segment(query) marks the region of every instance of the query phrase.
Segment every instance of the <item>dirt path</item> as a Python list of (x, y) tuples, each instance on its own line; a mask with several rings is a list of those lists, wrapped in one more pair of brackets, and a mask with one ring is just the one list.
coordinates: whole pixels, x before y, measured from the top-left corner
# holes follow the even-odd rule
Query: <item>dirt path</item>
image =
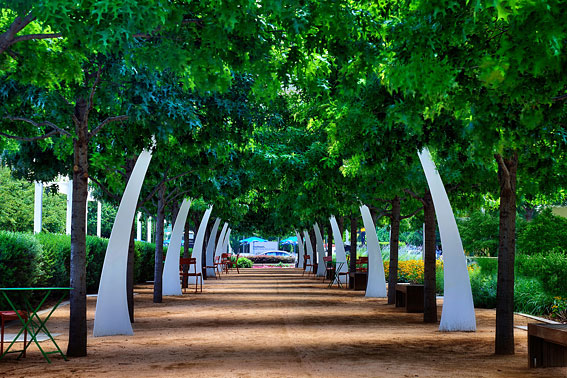
[[(436, 325), (423, 324), (421, 315), (404, 313), (380, 299), (365, 299), (362, 293), (328, 287), (319, 280), (303, 277), (294, 269), (247, 269), (238, 274), (232, 273), (219, 280), (206, 280), (203, 294), (187, 294), (181, 297), (165, 297), (162, 304), (152, 304), (152, 287), (148, 285), (137, 287), (134, 336), (91, 338), (96, 298), (89, 298), (89, 357), (67, 361), (54, 356), (52, 364), (46, 364), (35, 347), (28, 352), (28, 357), (17, 362), (13, 354), (0, 362), (0, 376), (29, 377), (190, 377), (297, 377), (567, 377), (567, 368), (527, 369), (527, 336), (524, 330), (516, 330), (516, 356), (497, 357), (493, 355), (495, 314), (493, 310), (477, 310), (477, 333), (439, 333)], [(51, 331), (64, 334), (56, 339), (65, 351), (67, 338), (68, 306), (55, 312), (49, 326)], [(517, 317), (517, 325), (526, 325), (528, 319)]]

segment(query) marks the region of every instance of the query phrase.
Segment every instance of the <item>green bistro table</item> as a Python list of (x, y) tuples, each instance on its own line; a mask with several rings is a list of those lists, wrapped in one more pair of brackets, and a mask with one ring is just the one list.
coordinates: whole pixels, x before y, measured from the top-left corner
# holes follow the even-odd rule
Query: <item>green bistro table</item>
[[(61, 350), (50, 333), (46, 325), (47, 322), (51, 316), (71, 289), (70, 287), (44, 287), (42, 288), (0, 288), (0, 292), (5, 300), (7, 301), (13, 311), (15, 311), (22, 324), (21, 329), (14, 339), (4, 351), (0, 358), (1, 359), (7, 354), (16, 341), (25, 330), (29, 333), (30, 339), (19, 354), (18, 358), (21, 357), (33, 341), (37, 346), (45, 359), (50, 363), (49, 354), (59, 353), (67, 361), (66, 355)], [(9, 294), (15, 295), (26, 291), (30, 292), (39, 291), (45, 291), (45, 294), (38, 305), (34, 307), (26, 296), (24, 296), (25, 311), (29, 312), (27, 321), (21, 317), (16, 307), (10, 298)], [(40, 318), (38, 312), (49, 296), (53, 292), (62, 292), (60, 298), (43, 319)], [(44, 351), (37, 339), (37, 337), (41, 330), (51, 341), (57, 350), (49, 352)]]
[(344, 262), (336, 261), (336, 266), (333, 279), (328, 286), (329, 287), (333, 287), (331, 286), (335, 283), (337, 283), (338, 288), (340, 288), (342, 287), (342, 283), (340, 281), (340, 272), (342, 268), (346, 262)]

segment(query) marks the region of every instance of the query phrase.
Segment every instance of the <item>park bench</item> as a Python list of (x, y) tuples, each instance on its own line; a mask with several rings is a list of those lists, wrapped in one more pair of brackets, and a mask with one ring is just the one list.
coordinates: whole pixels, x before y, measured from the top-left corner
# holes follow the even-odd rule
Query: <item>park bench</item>
[(546, 367), (560, 367), (567, 366), (567, 324), (530, 323), (528, 326), (528, 356), (529, 368)]
[(356, 272), (349, 272), (349, 288), (353, 289), (356, 291), (361, 291), (366, 290), (368, 277), (368, 257), (361, 257), (356, 259)]
[(405, 307), (407, 313), (418, 313), (424, 311), (424, 285), (404, 283), (398, 283), (395, 288), (396, 293), (395, 304), (396, 307)]

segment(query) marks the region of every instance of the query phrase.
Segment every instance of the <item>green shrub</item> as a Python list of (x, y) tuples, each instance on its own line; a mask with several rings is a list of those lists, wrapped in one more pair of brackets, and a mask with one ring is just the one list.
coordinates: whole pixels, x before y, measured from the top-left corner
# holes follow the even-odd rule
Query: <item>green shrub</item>
[(514, 287), (514, 311), (519, 312), (536, 315), (541, 315), (550, 313), (553, 302), (553, 297), (545, 292), (542, 283), (537, 278), (516, 277)]
[(42, 246), (42, 251), (38, 259), (38, 286), (51, 286), (68, 287), (70, 284), (69, 278), (71, 241), (69, 235), (44, 233), (41, 233), (34, 236)]
[(98, 290), (105, 256), (108, 244), (108, 239), (99, 238), (94, 236), (87, 236), (86, 241), (87, 248), (86, 263), (86, 278), (87, 292), (92, 293), (96, 293)]
[(559, 252), (551, 252), (546, 255), (538, 254), (532, 256), (520, 255), (516, 255), (516, 275), (530, 277), (539, 279), (543, 286), (544, 291), (552, 295), (564, 296), (567, 291), (567, 256)]
[(439, 264), (436, 264), (436, 292), (439, 296), (444, 294), (444, 270), (443, 265)]
[(473, 298), (475, 307), (484, 308), (495, 308), (496, 304), (496, 290), (497, 278), (496, 274), (483, 274), (481, 270), (474, 270), (469, 273)]
[(155, 244), (141, 241), (136, 241), (135, 244), (135, 270), (134, 268), (135, 275), (134, 279), (136, 283), (144, 283), (147, 281), (154, 281), (155, 251)]
[(37, 258), (41, 253), (41, 246), (33, 236), (28, 234), (0, 231), (0, 287), (29, 287), (35, 285), (37, 274), (36, 266), (37, 262)]
[(295, 261), (294, 257), (278, 256), (272, 256), (259, 255), (255, 256), (248, 257), (253, 263), (258, 264), (277, 264), (281, 262), (282, 263), (287, 264), (294, 263)]
[(474, 257), (473, 260), (480, 268), (481, 272), (486, 275), (496, 274), (498, 269), (498, 258), (494, 257)]
[(237, 264), (239, 268), (252, 268), (253, 264), (253, 261), (247, 258), (243, 257), (239, 257)]
[(554, 250), (562, 253), (567, 254), (567, 238), (564, 236), (567, 235), (567, 219), (553, 215), (550, 209), (545, 209), (530, 222), (527, 223), (522, 231), (518, 235), (517, 247), (519, 253), (531, 255), (548, 252)]
[[(37, 258), (41, 251), (41, 245), (29, 234), (0, 231), (0, 287), (32, 287), (36, 286), (37, 270)], [(8, 295), (16, 307), (22, 307), (29, 292), (18, 292), (17, 295)], [(10, 308), (3, 298), (4, 297), (0, 297), (0, 309), (5, 310)]]

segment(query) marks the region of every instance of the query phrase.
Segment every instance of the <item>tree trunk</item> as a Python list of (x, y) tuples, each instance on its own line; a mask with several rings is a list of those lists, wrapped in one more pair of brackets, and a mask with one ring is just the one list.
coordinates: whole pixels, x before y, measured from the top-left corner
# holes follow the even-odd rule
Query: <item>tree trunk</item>
[(349, 272), (356, 272), (357, 246), (357, 237), (358, 219), (354, 213), (350, 218), (350, 261)]
[[(135, 249), (134, 238), (135, 240), (136, 224), (136, 218), (135, 216), (132, 225), (129, 246), (128, 250), (127, 265), (127, 298), (129, 314), (131, 323), (134, 323), (134, 298), (133, 294), (134, 282)], [(126, 168), (125, 170), (127, 181), (129, 181), (137, 161), (137, 155), (136, 157), (127, 159), (125, 163)]]
[(345, 217), (343, 216), (338, 216), (340, 217), (336, 217), (337, 223), (339, 230), (341, 238), (342, 239), (343, 239), (344, 231), (344, 225)]
[(375, 227), (376, 227), (377, 222), (379, 214), (379, 212), (374, 208), (369, 206), (370, 214), (371, 214), (371, 218)]
[(426, 189), (424, 196), (424, 209), (425, 227), (424, 266), (424, 322), (429, 323), (437, 323), (436, 285), (436, 272), (435, 268), (436, 258), (436, 228), (435, 209), (430, 191)]
[(330, 257), (332, 256), (333, 236), (332, 231), (332, 227), (330, 223), (331, 222), (328, 222), (327, 229), (327, 256)]
[[(189, 258), (189, 244), (190, 230), (190, 226), (188, 220), (185, 224), (184, 231), (184, 242), (183, 257), (185, 258)], [(189, 266), (184, 265), (184, 272), (187, 267)]]
[(79, 98), (76, 103), (74, 112), (77, 119), (76, 128), (76, 138), (73, 142), (74, 163), (73, 170), (72, 212), (71, 231), (70, 276), (70, 307), (69, 340), (67, 351), (67, 355), (71, 357), (87, 356), (87, 322), (86, 315), (87, 311), (86, 300), (86, 211), (88, 191), (88, 176), (89, 162), (88, 147), (89, 143), (88, 136), (88, 120), (86, 119), (87, 103), (85, 99)]
[(504, 355), (514, 354), (514, 283), (515, 241), (516, 195), (518, 156), (514, 150), (506, 159), (500, 155), (495, 155), (498, 165), (498, 177), (500, 189), (500, 210), (499, 233), (498, 272), (497, 283), (496, 326), (495, 354)]
[(400, 221), (401, 219), (400, 199), (396, 196), (392, 201), (392, 213), (390, 217), (391, 224), (390, 241), (390, 255), (388, 281), (388, 304), (395, 304), (395, 287), (397, 283), (398, 273), (398, 258), (399, 236)]
[(162, 303), (162, 279), (164, 255), (163, 251), (164, 231), (165, 205), (165, 186), (163, 183), (158, 191), (158, 198), (156, 222), (156, 244), (155, 255), (154, 278), (154, 288), (153, 303)]
[(310, 239), (311, 245), (313, 252), (313, 254), (311, 264), (316, 264), (317, 262), (317, 257), (316, 244), (315, 233), (313, 227), (307, 229)]

